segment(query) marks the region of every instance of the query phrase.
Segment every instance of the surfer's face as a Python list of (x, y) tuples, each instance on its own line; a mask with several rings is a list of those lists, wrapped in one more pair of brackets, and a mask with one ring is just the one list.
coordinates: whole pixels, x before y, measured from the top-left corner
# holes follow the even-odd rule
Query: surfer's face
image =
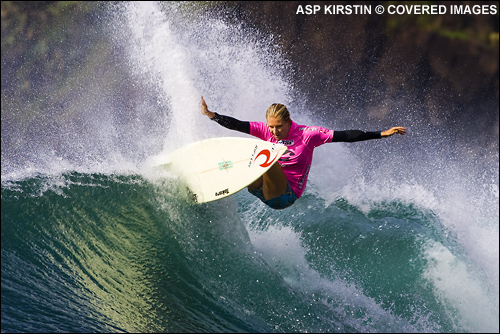
[(286, 121), (286, 122), (280, 119), (273, 116), (269, 116), (267, 119), (268, 127), (275, 139), (279, 141), (287, 137), (288, 134), (291, 126), (291, 122), (290, 121)]

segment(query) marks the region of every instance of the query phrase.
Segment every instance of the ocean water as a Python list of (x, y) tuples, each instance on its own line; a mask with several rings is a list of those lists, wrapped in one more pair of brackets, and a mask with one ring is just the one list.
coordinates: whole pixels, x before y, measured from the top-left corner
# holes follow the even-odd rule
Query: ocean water
[[(82, 93), (80, 117), (67, 118), (57, 131), (24, 132), (23, 139), (2, 154), (1, 233), (1, 332), (499, 332), (499, 209), (498, 148), (470, 149), (466, 158), (458, 158), (464, 149), (453, 144), (455, 136), (468, 129), (449, 129), (439, 137), (419, 125), (417, 107), (408, 106), (408, 113), (395, 117), (394, 122), (407, 121), (408, 134), (384, 140), (349, 144), (329, 144), (316, 149), (307, 191), (292, 207), (279, 211), (269, 209), (245, 190), (220, 201), (198, 205), (186, 201), (180, 179), (151, 167), (154, 160), (189, 142), (216, 136), (243, 136), (215, 125), (199, 113), (199, 97), (203, 95), (212, 110), (246, 120), (262, 120), (269, 104), (280, 101), (290, 106), (294, 121), (337, 129), (334, 118), (318, 120), (304, 105), (286, 73), (290, 66), (273, 46), (273, 39), (208, 16), (191, 17), (180, 5), (134, 2), (112, 6), (107, 33), (125, 57), (120, 69), (132, 75), (144, 100), (135, 104), (124, 114), (118, 101), (110, 101), (96, 73), (96, 91)], [(2, 137), (18, 133), (2, 126)]]

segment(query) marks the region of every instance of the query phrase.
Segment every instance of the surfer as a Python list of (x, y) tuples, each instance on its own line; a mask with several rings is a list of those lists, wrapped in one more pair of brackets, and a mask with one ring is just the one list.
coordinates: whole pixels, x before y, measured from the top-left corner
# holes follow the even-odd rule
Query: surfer
[(210, 111), (202, 96), (201, 99), (201, 113), (224, 127), (251, 135), (266, 141), (286, 145), (287, 149), (280, 159), (260, 178), (248, 186), (249, 192), (257, 197), (273, 209), (283, 209), (293, 204), (297, 199), (301, 197), (306, 187), (307, 179), (310, 169), (314, 148), (329, 142), (355, 142), (392, 136), (397, 133), (403, 135), (407, 132), (404, 127), (393, 127), (385, 131), (373, 132), (367, 132), (358, 130), (336, 131), (316, 126), (299, 125), (292, 121), (285, 105), (276, 103), (271, 105), (266, 112), (267, 123), (242, 121)]

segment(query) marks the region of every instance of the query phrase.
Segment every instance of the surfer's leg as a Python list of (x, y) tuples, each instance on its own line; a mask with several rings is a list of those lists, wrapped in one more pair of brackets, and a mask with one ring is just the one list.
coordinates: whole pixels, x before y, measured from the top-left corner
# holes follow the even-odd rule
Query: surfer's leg
[(262, 188), (265, 199), (268, 200), (282, 195), (286, 193), (288, 181), (284, 172), (280, 164), (276, 162), (262, 177)]
[(263, 183), (263, 178), (261, 175), (259, 178), (248, 186), (248, 190), (252, 192), (262, 187)]
[(292, 205), (296, 201), (297, 197), (293, 191), (287, 182), (286, 193), (279, 196), (271, 199), (266, 200), (263, 193), (263, 187), (255, 189), (248, 189), (250, 193), (260, 199), (264, 203), (270, 207), (277, 210), (286, 208)]
[(280, 165), (276, 163), (260, 178), (248, 187), (249, 192), (258, 198), (268, 206), (274, 209), (284, 209), (292, 205), (296, 201), (297, 197), (291, 188), (287, 179)]
[(265, 200), (268, 200), (282, 195), (286, 193), (288, 181), (283, 171), (281, 166), (276, 162), (265, 174), (248, 186), (249, 191), (252, 192), (262, 188), (262, 192)]
[(276, 163), (261, 177), (250, 185), (248, 187), (249, 192), (258, 198), (273, 209), (283, 209), (288, 207), (294, 203), (297, 198), (290, 187), (287, 179), (280, 165)]

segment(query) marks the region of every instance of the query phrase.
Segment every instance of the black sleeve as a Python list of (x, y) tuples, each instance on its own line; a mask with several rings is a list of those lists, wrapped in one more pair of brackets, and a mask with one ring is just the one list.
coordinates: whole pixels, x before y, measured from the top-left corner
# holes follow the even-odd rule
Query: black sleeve
[(366, 132), (358, 130), (349, 130), (345, 131), (334, 131), (334, 135), (332, 141), (333, 142), (354, 142), (368, 140), (373, 139), (377, 139), (382, 138), (381, 136), (381, 132)]
[(231, 117), (217, 114), (218, 113), (213, 113), (216, 115), (210, 120), (212, 120), (225, 127), (229, 129), (234, 130), (248, 134), (250, 134), (250, 123), (246, 121), (241, 121)]

